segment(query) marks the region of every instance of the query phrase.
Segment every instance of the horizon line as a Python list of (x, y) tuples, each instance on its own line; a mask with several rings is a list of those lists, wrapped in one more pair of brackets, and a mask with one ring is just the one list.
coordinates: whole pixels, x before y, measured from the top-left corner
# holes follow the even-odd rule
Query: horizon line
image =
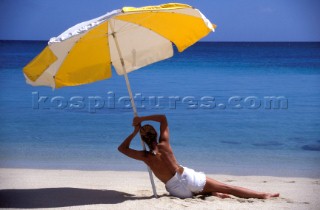
[[(319, 43), (320, 41), (320, 40), (316, 41), (199, 41), (194, 44), (204, 42), (206, 43), (208, 42), (219, 43)], [(32, 40), (14, 39), (0, 39), (0, 42), (5, 41), (15, 41), (32, 42), (47, 42), (50, 40)]]

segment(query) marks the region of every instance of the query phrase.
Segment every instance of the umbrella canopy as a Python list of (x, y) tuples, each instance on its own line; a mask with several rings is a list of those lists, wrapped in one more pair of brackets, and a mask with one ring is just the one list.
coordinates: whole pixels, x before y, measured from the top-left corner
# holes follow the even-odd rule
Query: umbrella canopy
[(73, 86), (85, 84), (105, 79), (110, 78), (112, 74), (111, 68), (112, 64), (119, 75), (125, 74), (150, 64), (173, 56), (173, 42), (177, 49), (181, 52), (214, 30), (215, 26), (198, 10), (188, 5), (175, 3), (170, 3), (157, 6), (150, 6), (138, 8), (126, 7), (111, 12), (99, 17), (76, 25), (70, 28), (57, 37), (51, 38), (46, 48), (23, 69), (27, 83), (36, 86), (50, 86), (53, 88), (59, 88), (65, 86)]

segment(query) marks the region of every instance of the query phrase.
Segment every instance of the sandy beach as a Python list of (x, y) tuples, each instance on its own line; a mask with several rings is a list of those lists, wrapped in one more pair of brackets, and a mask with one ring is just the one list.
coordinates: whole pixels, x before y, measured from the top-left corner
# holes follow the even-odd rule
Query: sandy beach
[(155, 179), (159, 198), (157, 199), (153, 198), (150, 184), (147, 172), (119, 171), (88, 171), (66, 170), (19, 169), (0, 169), (0, 208), (35, 208), (84, 209), (193, 209), (300, 209), (319, 209), (320, 203), (318, 197), (320, 193), (320, 179), (288, 177), (254, 176), (242, 176), (220, 175), (209, 174), (209, 176), (223, 182), (231, 184), (250, 188), (258, 191), (277, 192), (281, 194), (279, 198), (275, 198), (267, 200), (233, 198), (222, 199), (215, 197), (203, 197), (199, 196), (191, 199), (180, 199), (169, 196), (160, 180)]

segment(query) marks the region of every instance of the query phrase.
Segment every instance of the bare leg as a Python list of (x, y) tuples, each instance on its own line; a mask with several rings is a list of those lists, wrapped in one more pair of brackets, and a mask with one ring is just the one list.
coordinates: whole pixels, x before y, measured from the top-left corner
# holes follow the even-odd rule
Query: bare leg
[(211, 194), (216, 196), (218, 192), (219, 193), (229, 194), (242, 198), (254, 198), (265, 199), (273, 197), (278, 197), (280, 193), (274, 194), (259, 192), (244, 188), (225, 184), (217, 181), (213, 179), (207, 177), (206, 180), (206, 184), (203, 191), (200, 193), (211, 193)]
[(230, 195), (222, 193), (214, 192), (212, 192), (211, 195), (214, 196), (224, 199), (225, 198), (231, 198)]

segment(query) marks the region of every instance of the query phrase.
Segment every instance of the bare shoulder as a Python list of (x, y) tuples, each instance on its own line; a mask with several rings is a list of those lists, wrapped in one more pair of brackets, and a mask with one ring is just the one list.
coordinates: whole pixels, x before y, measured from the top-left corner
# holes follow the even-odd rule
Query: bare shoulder
[(161, 153), (166, 153), (164, 154), (172, 153), (172, 149), (169, 143), (164, 141), (158, 144), (158, 148)]

